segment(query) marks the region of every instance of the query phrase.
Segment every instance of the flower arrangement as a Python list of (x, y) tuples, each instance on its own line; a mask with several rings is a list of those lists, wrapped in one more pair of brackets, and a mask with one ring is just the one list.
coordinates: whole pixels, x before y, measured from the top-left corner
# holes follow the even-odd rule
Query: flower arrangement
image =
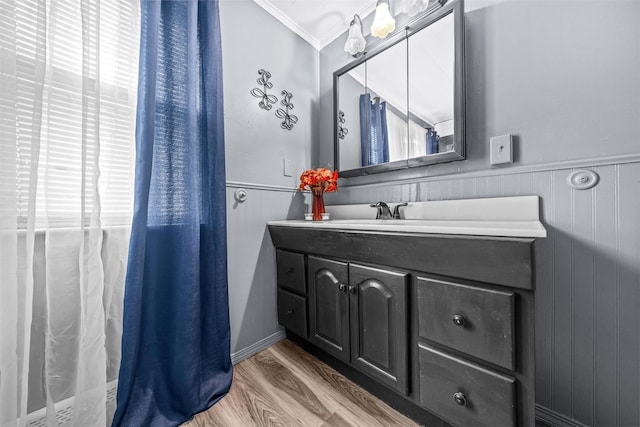
[(312, 207), (312, 217), (313, 221), (321, 221), (325, 212), (323, 197), (323, 193), (337, 191), (338, 172), (337, 170), (331, 171), (325, 168), (320, 168), (316, 169), (311, 169), (304, 171), (300, 177), (300, 184), (297, 191), (302, 191), (306, 189), (310, 189), (313, 196)]
[(300, 177), (300, 184), (298, 190), (302, 191), (306, 189), (311, 189), (319, 186), (322, 188), (322, 192), (332, 192), (337, 191), (338, 172), (337, 170), (331, 171), (326, 168), (320, 168), (316, 169), (310, 169), (303, 172)]

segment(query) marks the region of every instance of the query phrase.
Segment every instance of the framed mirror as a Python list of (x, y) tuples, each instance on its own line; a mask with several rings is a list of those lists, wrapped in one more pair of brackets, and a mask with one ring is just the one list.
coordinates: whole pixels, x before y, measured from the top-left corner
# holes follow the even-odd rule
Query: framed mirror
[(454, 0), (435, 11), (410, 23), (369, 52), (334, 73), (334, 162), (342, 177), (357, 176), (465, 159), (464, 54), (464, 15), (462, 1)]

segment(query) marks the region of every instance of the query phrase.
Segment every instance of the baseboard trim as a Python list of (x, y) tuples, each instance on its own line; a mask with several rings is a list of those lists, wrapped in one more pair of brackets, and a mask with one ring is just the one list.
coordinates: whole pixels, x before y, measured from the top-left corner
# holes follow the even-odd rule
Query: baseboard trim
[(556, 412), (543, 406), (536, 404), (536, 421), (540, 421), (546, 425), (553, 427), (586, 427), (586, 425), (581, 423), (578, 421)]
[(231, 355), (232, 364), (234, 365), (264, 350), (282, 340), (286, 337), (285, 330), (280, 330), (273, 334), (264, 338), (257, 342), (236, 352)]

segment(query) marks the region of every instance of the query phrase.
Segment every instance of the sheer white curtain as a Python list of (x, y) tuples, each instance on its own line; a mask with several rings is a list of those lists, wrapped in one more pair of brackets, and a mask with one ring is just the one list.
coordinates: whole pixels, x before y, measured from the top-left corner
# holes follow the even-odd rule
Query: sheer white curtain
[(398, 116), (387, 108), (387, 125), (389, 140), (389, 161), (392, 162), (426, 155), (426, 129), (410, 119), (407, 125), (406, 119)]
[(408, 140), (407, 125), (406, 121), (395, 114), (388, 108), (387, 111), (387, 126), (389, 145), (389, 160), (390, 162), (402, 160), (406, 160), (408, 152)]
[(98, 426), (108, 424), (107, 382), (116, 379), (120, 354), (122, 292), (127, 258), (128, 227), (132, 209), (135, 104), (139, 35), (138, 0), (0, 0), (0, 426), (26, 425), (34, 413), (45, 413), (47, 426), (58, 425), (55, 408), (65, 402), (72, 407), (73, 426)]
[(408, 157), (412, 158), (426, 155), (427, 151), (426, 142), (427, 130), (414, 121), (410, 119), (408, 123), (409, 131), (409, 136)]

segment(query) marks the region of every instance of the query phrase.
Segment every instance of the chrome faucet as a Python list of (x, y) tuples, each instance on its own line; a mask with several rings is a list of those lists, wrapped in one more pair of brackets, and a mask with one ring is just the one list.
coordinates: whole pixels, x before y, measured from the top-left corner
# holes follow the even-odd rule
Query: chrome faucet
[(371, 204), (370, 207), (374, 207), (378, 209), (377, 210), (376, 219), (401, 219), (400, 214), (399, 208), (409, 204), (406, 202), (398, 204), (395, 206), (392, 214), (390, 207), (385, 203), (380, 201), (374, 204)]
[(382, 202), (378, 202), (374, 204), (369, 205), (378, 209), (377, 210), (376, 219), (392, 219), (393, 217), (389, 207), (386, 203)]
[(400, 207), (407, 206), (408, 204), (407, 202), (403, 202), (405, 203), (397, 204), (394, 208), (393, 213), (392, 215), (393, 219), (401, 219), (399, 209)]

